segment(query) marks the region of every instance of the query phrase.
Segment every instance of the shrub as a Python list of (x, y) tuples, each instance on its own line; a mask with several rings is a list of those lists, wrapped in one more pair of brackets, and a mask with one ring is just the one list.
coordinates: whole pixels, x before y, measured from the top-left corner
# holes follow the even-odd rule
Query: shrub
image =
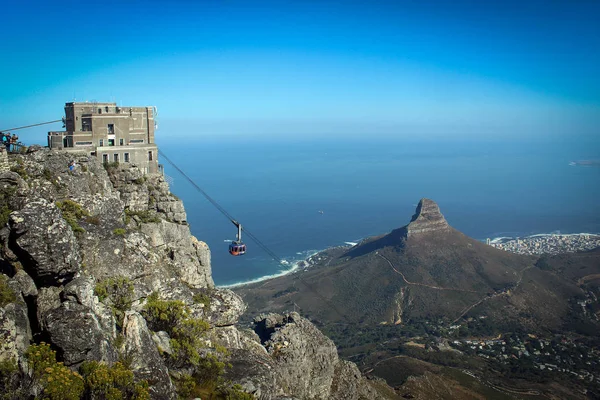
[(0, 228), (4, 226), (8, 223), (10, 214), (13, 210), (11, 208), (9, 204), (10, 199), (15, 195), (17, 189), (13, 186), (8, 186), (10, 187), (0, 188)]
[(223, 388), (218, 390), (219, 395), (221, 395), (223, 399), (230, 400), (254, 400), (254, 395), (244, 392), (239, 384), (236, 384), (231, 387)]
[(0, 307), (4, 307), (8, 304), (15, 302), (17, 298), (15, 293), (8, 284), (8, 278), (4, 275), (0, 273)]
[(148, 297), (143, 313), (151, 329), (166, 331), (171, 338), (170, 342), (173, 352), (169, 361), (175, 366), (199, 366), (202, 361), (201, 351), (205, 346), (203, 340), (210, 327), (209, 323), (203, 320), (190, 317), (190, 310), (181, 300), (163, 300), (159, 299), (158, 294), (155, 292)]
[(95, 225), (99, 225), (101, 221), (99, 216), (97, 215), (93, 215), (95, 216), (89, 216), (84, 219), (87, 223)]
[(117, 228), (113, 230), (113, 234), (118, 236), (122, 236), (125, 235), (126, 231), (125, 229), (121, 228)]
[(145, 176), (141, 176), (143, 177), (138, 178), (133, 181), (134, 184), (140, 185), (146, 182), (147, 178)]
[(84, 229), (78, 224), (78, 220), (82, 218), (90, 215), (81, 205), (71, 200), (68, 199), (63, 201), (57, 201), (56, 204), (57, 206), (62, 212), (63, 217), (65, 220), (71, 227), (74, 232), (84, 232)]
[(187, 309), (184, 303), (179, 300), (161, 300), (159, 297), (157, 292), (153, 292), (148, 298), (143, 312), (145, 318), (151, 328), (156, 331), (165, 331), (170, 334), (175, 326), (183, 319), (187, 317)]
[(10, 171), (14, 172), (20, 175), (24, 180), (28, 180), (28, 175), (23, 160), (19, 158), (18, 160), (17, 158), (17, 164), (10, 167)]
[(204, 308), (209, 308), (211, 303), (211, 300), (209, 295), (204, 293), (197, 293), (193, 295), (193, 300), (195, 304), (200, 304), (204, 305)]
[(148, 382), (143, 380), (136, 383), (132, 371), (119, 362), (115, 363), (111, 366), (95, 361), (88, 361), (83, 363), (80, 369), (85, 381), (85, 386), (86, 396), (90, 398), (103, 399), (120, 399), (143, 400), (150, 399), (148, 388)]
[[(185, 318), (173, 327), (170, 333), (171, 338), (170, 342), (173, 352), (172, 356), (177, 364), (183, 365), (188, 364), (198, 366), (208, 358), (209, 354), (202, 358), (199, 351), (204, 347), (202, 339), (211, 326), (207, 322), (201, 319)], [(219, 371), (222, 373), (223, 369)]]
[(25, 378), (19, 369), (17, 362), (13, 359), (7, 359), (9, 360), (0, 361), (0, 398), (4, 400), (14, 400), (26, 398), (23, 387)]
[(104, 165), (104, 167), (107, 171), (107, 172), (111, 173), (118, 169), (119, 167), (119, 162), (106, 162), (102, 165)]
[(56, 352), (47, 344), (43, 342), (38, 345), (32, 345), (26, 350), (25, 355), (30, 367), (33, 371), (33, 377), (43, 386), (43, 398), (54, 400), (79, 400), (84, 390), (84, 385), (82, 377), (76, 372), (72, 371), (61, 363), (56, 361)]
[(155, 223), (160, 222), (160, 219), (156, 213), (150, 210), (140, 211), (134, 211), (127, 209), (125, 211), (125, 224), (129, 224), (132, 217), (136, 217), (143, 223)]
[(119, 327), (122, 323), (125, 311), (129, 310), (132, 302), (133, 302), (134, 288), (133, 284), (127, 277), (117, 276), (119, 277), (108, 278), (97, 283), (94, 292), (100, 301), (110, 306), (114, 316)]

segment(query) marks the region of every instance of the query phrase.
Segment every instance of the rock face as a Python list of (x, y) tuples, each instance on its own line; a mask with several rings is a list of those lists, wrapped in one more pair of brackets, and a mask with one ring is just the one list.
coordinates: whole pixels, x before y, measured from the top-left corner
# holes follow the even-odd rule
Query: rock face
[(320, 332), (314, 325), (297, 313), (293, 312), (285, 315), (271, 314), (258, 316), (255, 320), (255, 331), (267, 354), (263, 355), (261, 360), (246, 360), (247, 363), (260, 364), (261, 372), (238, 380), (247, 391), (259, 398), (279, 398), (318, 399), (377, 399), (382, 398), (374, 389), (369, 386), (354, 364), (339, 359), (334, 343)]
[(11, 230), (11, 235), (9, 239), (13, 252), (18, 255), (24, 266), (37, 280), (46, 284), (55, 284), (69, 281), (79, 270), (81, 262), (74, 234), (72, 230), (62, 216), (60, 211), (56, 205), (42, 198), (37, 198), (27, 203), (24, 208), (11, 214), (9, 223)]
[(407, 237), (434, 232), (440, 232), (449, 231), (450, 227), (441, 213), (437, 204), (432, 200), (424, 198), (419, 201), (416, 211), (407, 227)]
[[(256, 323), (258, 335), (251, 331), (240, 331), (236, 325), (247, 306), (238, 295), (229, 290), (215, 288), (211, 274), (211, 257), (208, 245), (192, 236), (182, 202), (171, 193), (162, 175), (143, 175), (136, 168), (105, 166), (86, 154), (66, 153), (33, 147), (25, 154), (6, 156), (9, 171), (0, 169), (0, 204), (5, 226), (0, 229), (0, 290), (15, 292), (0, 309), (0, 361), (15, 360), (22, 374), (28, 373), (25, 351), (32, 342), (48, 341), (66, 367), (77, 370), (83, 362), (126, 363), (136, 380), (146, 379), (150, 384), (150, 396), (155, 399), (177, 399), (176, 386), (172, 380), (195, 374), (200, 367), (174, 363), (172, 357), (190, 350), (190, 340), (185, 331), (211, 326), (202, 341), (201, 357), (219, 353), (222, 345), (231, 354), (227, 376), (230, 382), (240, 384), (257, 398), (338, 399), (378, 398), (353, 364), (339, 360), (335, 346), (308, 321), (297, 314), (265, 316)], [(146, 298), (157, 292), (162, 300), (173, 300), (172, 307), (185, 307), (181, 314), (194, 320), (189, 324), (180, 321), (175, 327), (152, 325), (144, 319)], [(34, 396), (40, 395), (40, 386), (33, 390), (24, 384), (22, 390)], [(68, 166), (73, 159), (78, 166), (70, 172)]]

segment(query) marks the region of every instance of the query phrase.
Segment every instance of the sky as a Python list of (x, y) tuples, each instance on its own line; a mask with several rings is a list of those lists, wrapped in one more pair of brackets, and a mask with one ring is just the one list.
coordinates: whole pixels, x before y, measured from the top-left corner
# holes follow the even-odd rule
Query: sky
[[(469, 135), (503, 137), (543, 135), (597, 137), (600, 117), (600, 6), (599, 0), (487, 1), (243, 1), (218, 0), (210, 1), (53, 1), (35, 2), (24, 0), (0, 4), (4, 15), (0, 45), (0, 129), (62, 118), (65, 101), (114, 101), (121, 105), (154, 105), (159, 109), (159, 132), (175, 136), (246, 135), (334, 135), (357, 134)], [(27, 131), (36, 133), (61, 128), (57, 124)]]

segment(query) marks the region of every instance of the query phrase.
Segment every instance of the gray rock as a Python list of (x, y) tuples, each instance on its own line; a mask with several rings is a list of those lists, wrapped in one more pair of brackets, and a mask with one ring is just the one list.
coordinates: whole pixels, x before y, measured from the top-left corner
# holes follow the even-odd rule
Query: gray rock
[[(0, 361), (11, 360), (20, 360), (24, 352), (29, 345), (32, 338), (32, 334), (28, 317), (27, 306), (19, 294), (16, 301), (7, 305), (0, 309)], [(16, 283), (10, 287), (19, 286)]]
[(33, 280), (25, 271), (21, 270), (17, 270), (15, 274), (12, 279), (14, 282), (18, 283), (18, 291), (24, 296), (38, 296), (38, 290)]
[(247, 306), (239, 296), (229, 289), (217, 289), (211, 295), (211, 302), (208, 310), (203, 310), (205, 319), (214, 326), (219, 327), (227, 326), (235, 324), (239, 318), (246, 310)]
[[(276, 388), (287, 388), (286, 393), (276, 392), (271, 394), (282, 395), (291, 395), (299, 398), (316, 399), (358, 399), (362, 398), (375, 399), (381, 398), (362, 376), (354, 364), (340, 360), (334, 343), (326, 337), (310, 322), (295, 312), (285, 315), (269, 314), (258, 317), (255, 321), (257, 334), (261, 339), (273, 361), (270, 368)], [(272, 391), (275, 389), (266, 387), (264, 382), (258, 381), (264, 391)]]
[(152, 398), (163, 399), (173, 399), (177, 398), (174, 387), (171, 382), (168, 371), (160, 354), (147, 327), (146, 322), (142, 316), (135, 312), (126, 312), (123, 325), (123, 334), (125, 337), (125, 346), (127, 353), (132, 355), (133, 360), (131, 365), (135, 375), (139, 379), (145, 379), (154, 383), (150, 388)]
[(159, 331), (157, 332), (152, 332), (152, 339), (156, 345), (160, 353), (172, 354), (172, 349), (170, 343), (170, 338), (167, 332), (163, 331)]
[(57, 308), (44, 315), (44, 325), (53, 345), (60, 349), (65, 365), (70, 366), (75, 366), (86, 360), (95, 360), (110, 363), (116, 361), (116, 354), (111, 344), (113, 338), (108, 333), (104, 331), (97, 317), (91, 309), (76, 302), (66, 301)]
[(407, 227), (407, 236), (410, 237), (415, 235), (433, 232), (445, 231), (449, 231), (451, 228), (441, 213), (437, 204), (432, 200), (424, 198), (419, 201), (416, 211)]
[(16, 245), (10, 248), (19, 258), (27, 271), (32, 274), (39, 286), (44, 286), (68, 282), (80, 269), (80, 259), (74, 234), (70, 227), (63, 218), (60, 211), (55, 204), (42, 198), (36, 198), (26, 204), (22, 210), (14, 212), (10, 215), (9, 225), (11, 229), (10, 241)]
[(43, 330), (45, 327), (44, 325), (45, 317), (48, 313), (60, 307), (61, 303), (60, 296), (62, 289), (54, 286), (48, 287), (43, 287), (38, 290), (38, 295), (36, 305), (37, 311), (37, 319)]

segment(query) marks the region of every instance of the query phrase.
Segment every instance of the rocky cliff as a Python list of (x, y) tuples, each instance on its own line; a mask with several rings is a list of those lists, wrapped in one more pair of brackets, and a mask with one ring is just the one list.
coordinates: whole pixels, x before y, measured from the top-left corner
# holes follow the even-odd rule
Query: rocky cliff
[[(95, 157), (31, 147), (27, 154), (8, 155), (9, 171), (0, 171), (0, 361), (0, 388), (15, 399), (43, 394), (47, 398), (104, 398), (110, 390), (124, 398), (219, 398), (375, 399), (381, 397), (361, 375), (355, 365), (339, 359), (334, 344), (299, 314), (261, 316), (255, 320), (255, 331), (238, 329), (236, 323), (246, 307), (240, 297), (228, 290), (216, 288), (212, 280), (209, 247), (191, 234), (182, 202), (170, 192), (162, 175), (142, 175), (139, 170), (111, 164), (103, 166)], [(58, 370), (64, 372), (61, 395), (51, 395)], [(69, 172), (68, 165), (73, 158), (78, 165), (73, 172)], [(74, 395), (70, 397), (66, 394), (72, 385)], [(41, 353), (49, 355), (42, 364)], [(109, 381), (99, 385), (99, 377)]]
[(434, 232), (442, 232), (449, 231), (450, 227), (441, 213), (437, 204), (432, 200), (424, 198), (420, 200), (420, 201), (410, 222), (406, 227), (407, 231), (407, 236), (410, 237), (416, 235)]

